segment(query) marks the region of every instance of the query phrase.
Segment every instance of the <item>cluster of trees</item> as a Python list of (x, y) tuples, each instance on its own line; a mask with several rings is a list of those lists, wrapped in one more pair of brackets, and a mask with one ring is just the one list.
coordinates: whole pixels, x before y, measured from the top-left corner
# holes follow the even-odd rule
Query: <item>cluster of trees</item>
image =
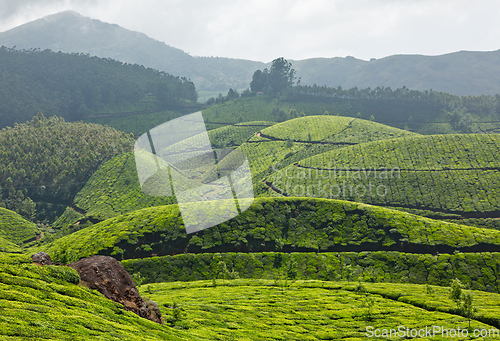
[(0, 128), (29, 120), (39, 111), (52, 113), (69, 121), (79, 120), (93, 113), (118, 106), (122, 107), (132, 104), (136, 106), (149, 97), (154, 96), (153, 100), (159, 108), (177, 107), (187, 102), (197, 101), (197, 93), (193, 83), (186, 79), (172, 76), (166, 73), (136, 65), (125, 64), (116, 60), (99, 58), (76, 53), (68, 54), (60, 52), (56, 53), (48, 50), (42, 51), (34, 49), (22, 51), (0, 47), (0, 123)]
[(252, 92), (263, 92), (267, 94), (280, 94), (292, 87), (294, 82), (296, 71), (292, 68), (292, 64), (282, 57), (272, 60), (272, 64), (270, 69), (258, 70), (254, 72), (250, 86)]
[(0, 197), (0, 205), (16, 212), (31, 220), (36, 219), (42, 221), (53, 219), (53, 212), (41, 210), (36, 207), (35, 202), (44, 202), (61, 205), (70, 205), (75, 195), (83, 186), (93, 172), (105, 161), (120, 153), (131, 150), (134, 142), (131, 136), (112, 128), (96, 124), (68, 123), (61, 118), (55, 117), (47, 118), (41, 112), (29, 122), (22, 124), (16, 124), (14, 128), (8, 127), (0, 131)]

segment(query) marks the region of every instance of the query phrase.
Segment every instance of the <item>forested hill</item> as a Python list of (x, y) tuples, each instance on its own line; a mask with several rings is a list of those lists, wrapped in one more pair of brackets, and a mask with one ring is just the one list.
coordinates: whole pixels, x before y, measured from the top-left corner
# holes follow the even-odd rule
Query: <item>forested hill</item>
[(197, 100), (197, 94), (193, 83), (185, 78), (175, 77), (166, 73), (136, 65), (127, 64), (111, 59), (104, 59), (76, 53), (71, 54), (57, 53), (51, 51), (29, 50), (20, 51), (3, 47), (0, 50), (0, 128), (31, 120), (39, 111), (62, 117), (68, 121), (73, 121), (97, 114), (107, 112), (169, 109), (187, 105)]

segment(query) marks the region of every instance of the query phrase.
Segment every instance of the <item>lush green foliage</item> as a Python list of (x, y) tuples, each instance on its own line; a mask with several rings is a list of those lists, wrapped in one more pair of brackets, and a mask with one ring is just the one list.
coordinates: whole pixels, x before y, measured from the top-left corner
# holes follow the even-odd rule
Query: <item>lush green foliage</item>
[[(31, 119), (38, 111), (49, 112), (69, 120), (78, 120), (94, 113), (109, 112), (111, 108), (125, 106), (134, 108), (130, 111), (164, 108), (176, 106), (185, 101), (196, 101), (197, 97), (193, 83), (184, 78), (175, 77), (152, 69), (147, 69), (142, 66), (126, 64), (110, 59), (103, 59), (87, 55), (56, 53), (48, 50), (42, 51), (36, 50), (20, 51), (3, 47), (0, 50), (0, 72), (2, 76), (0, 98), (0, 127), (10, 126)], [(156, 104), (148, 101), (141, 103), (149, 96), (155, 96)]]
[(250, 208), (237, 217), (211, 228), (187, 236), (177, 205), (148, 208), (112, 218), (59, 239), (48, 245), (41, 246), (38, 250), (46, 250), (54, 259), (68, 262), (96, 254), (104, 254), (126, 259), (187, 252), (268, 251), (339, 251), (394, 250), (425, 253), (432, 252), (452, 252), (456, 250), (496, 250), (500, 244), (500, 231), (472, 227), (437, 221), (401, 212), (363, 204), (335, 200), (296, 198), (260, 198), (255, 200)]
[(249, 253), (214, 253), (186, 254), (138, 259), (123, 260), (122, 263), (139, 284), (178, 281), (209, 280), (215, 277), (222, 278), (216, 270), (222, 260), (230, 273), (237, 273), (240, 278), (260, 279), (286, 275), (290, 279), (309, 279), (333, 281), (346, 280), (369, 282), (415, 283), (447, 286), (453, 278), (459, 278), (468, 288), (492, 292), (500, 292), (500, 253), (470, 253), (440, 254), (436, 255), (403, 253), (392, 251), (376, 251), (372, 252), (285, 253), (277, 252)]
[(105, 161), (120, 153), (131, 150), (134, 141), (130, 136), (111, 128), (95, 124), (67, 123), (56, 117), (46, 118), (40, 113), (29, 122), (17, 125), (13, 128), (8, 127), (0, 130), (0, 173), (1, 195), (0, 200), (6, 208), (16, 211), (29, 219), (34, 219), (36, 213), (33, 201), (51, 204), (51, 206), (40, 204), (37, 208), (39, 220), (52, 219), (58, 209), (57, 204), (64, 210), (64, 206), (70, 205), (74, 197), (91, 175)]
[(291, 166), (270, 176), (268, 180), (278, 189), (287, 195), (336, 198), (385, 206), (397, 206), (448, 213), (454, 213), (470, 218), (486, 217), (497, 217), (500, 206), (496, 193), (500, 193), (500, 183), (497, 153), (500, 148), (500, 138), (496, 135), (438, 135), (384, 140), (333, 150), (298, 162), (298, 166)]
[(78, 273), (72, 268), (61, 266), (38, 266), (33, 264), (30, 257), (0, 253), (0, 307), (2, 311), (0, 318), (0, 339), (5, 340), (41, 340), (45, 339), (60, 340), (191, 340), (196, 338), (183, 332), (143, 319), (131, 312), (124, 311), (121, 305), (107, 299), (99, 293), (78, 285), (80, 279)]
[(74, 200), (75, 206), (86, 212), (85, 219), (88, 219), (101, 221), (118, 215), (147, 207), (165, 205), (173, 203), (173, 198), (157, 197), (146, 195), (141, 190), (137, 174), (134, 156), (132, 153), (125, 153), (114, 158), (108, 161), (97, 171), (92, 176), (81, 191), (77, 195)]
[[(436, 325), (448, 329), (466, 328), (469, 324), (465, 318), (455, 315), (450, 310), (443, 312), (451, 303), (449, 299), (430, 296), (421, 293), (426, 287), (419, 285), (395, 286), (392, 294), (398, 294), (402, 297), (391, 299), (384, 295), (393, 286), (370, 284), (366, 285), (367, 293), (355, 293), (353, 283), (332, 283), (316, 281), (302, 281), (290, 282), (266, 280), (233, 280), (223, 283), (219, 280), (214, 288), (211, 281), (184, 283), (171, 283), (151, 284), (140, 287), (141, 293), (159, 302), (163, 314), (167, 315), (172, 314), (172, 302), (176, 302), (184, 309), (185, 317), (175, 324), (180, 327), (188, 329), (190, 333), (206, 340), (369, 340), (367, 333), (368, 326), (378, 329), (397, 329), (400, 325), (412, 329), (419, 329)], [(500, 298), (498, 294), (476, 293), (480, 295), (479, 310), (484, 312), (478, 319), (488, 320), (483, 322), (473, 321), (471, 325), (473, 329), (494, 329), (489, 322), (488, 317), (499, 313), (498, 305)], [(443, 303), (439, 312), (432, 309), (422, 309), (419, 303), (424, 302), (431, 305), (437, 300)], [(371, 314), (368, 315), (364, 304), (367, 299), (373, 301)], [(445, 292), (447, 288), (436, 288), (436, 296)], [(406, 338), (402, 337), (394, 337), (390, 339), (401, 340)], [(418, 297), (412, 293), (419, 292)]]
[(35, 224), (26, 220), (14, 212), (0, 207), (0, 238), (11, 242), (11, 243), (20, 245), (29, 241), (34, 240), (39, 233), (39, 230)]

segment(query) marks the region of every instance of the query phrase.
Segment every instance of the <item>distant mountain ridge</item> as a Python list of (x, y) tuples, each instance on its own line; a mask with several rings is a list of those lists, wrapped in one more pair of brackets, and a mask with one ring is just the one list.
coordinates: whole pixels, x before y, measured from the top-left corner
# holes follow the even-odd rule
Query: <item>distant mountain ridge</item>
[[(83, 16), (73, 11), (65, 11), (30, 22), (7, 31), (0, 34), (0, 45), (22, 49), (38, 48), (66, 52), (81, 52), (105, 58), (111, 58), (132, 64), (136, 63), (175, 75), (188, 77), (194, 82), (198, 90), (227, 91), (230, 87), (239, 89), (248, 88), (254, 71), (271, 65), (256, 61), (216, 57), (193, 57), (183, 51), (151, 38), (142, 33), (131, 31), (114, 24), (109, 24)], [(302, 84), (349, 88), (356, 87), (361, 88), (383, 86), (389, 86), (394, 89), (404, 86), (417, 90), (427, 90), (431, 89), (461, 95), (500, 94), (500, 50), (489, 52), (475, 52), (463, 51), (437, 56), (409, 55), (395, 55), (375, 60), (365, 61), (351, 57), (320, 58), (292, 61)]]

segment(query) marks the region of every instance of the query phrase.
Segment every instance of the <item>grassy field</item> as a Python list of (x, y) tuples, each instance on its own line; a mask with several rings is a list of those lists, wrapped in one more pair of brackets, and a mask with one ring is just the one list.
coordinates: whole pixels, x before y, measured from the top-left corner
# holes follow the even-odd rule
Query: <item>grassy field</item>
[[(400, 326), (418, 330), (426, 327), (439, 326), (446, 329), (468, 328), (467, 318), (454, 314), (454, 304), (448, 297), (448, 288), (432, 287), (433, 293), (428, 295), (426, 286), (416, 285), (373, 284), (361, 283), (361, 289), (356, 291), (360, 283), (339, 282), (266, 280), (217, 280), (215, 287), (213, 281), (162, 283), (144, 285), (139, 288), (142, 295), (146, 296), (158, 302), (163, 315), (170, 317), (170, 324), (207, 340), (368, 340), (367, 327), (378, 329), (396, 329)], [(494, 319), (498, 325), (500, 295), (474, 292), (478, 314), (477, 320), (471, 322), (471, 329), (496, 329), (491, 325)], [(181, 309), (180, 318), (174, 318), (174, 301)], [(448, 340), (439, 333), (436, 338), (413, 338), (421, 340)], [(396, 337), (390, 340), (401, 340), (406, 338)], [(464, 341), (474, 338), (459, 338)], [(479, 338), (476, 340), (486, 340), (489, 338)], [(490, 324), (479, 321), (487, 320)]]

